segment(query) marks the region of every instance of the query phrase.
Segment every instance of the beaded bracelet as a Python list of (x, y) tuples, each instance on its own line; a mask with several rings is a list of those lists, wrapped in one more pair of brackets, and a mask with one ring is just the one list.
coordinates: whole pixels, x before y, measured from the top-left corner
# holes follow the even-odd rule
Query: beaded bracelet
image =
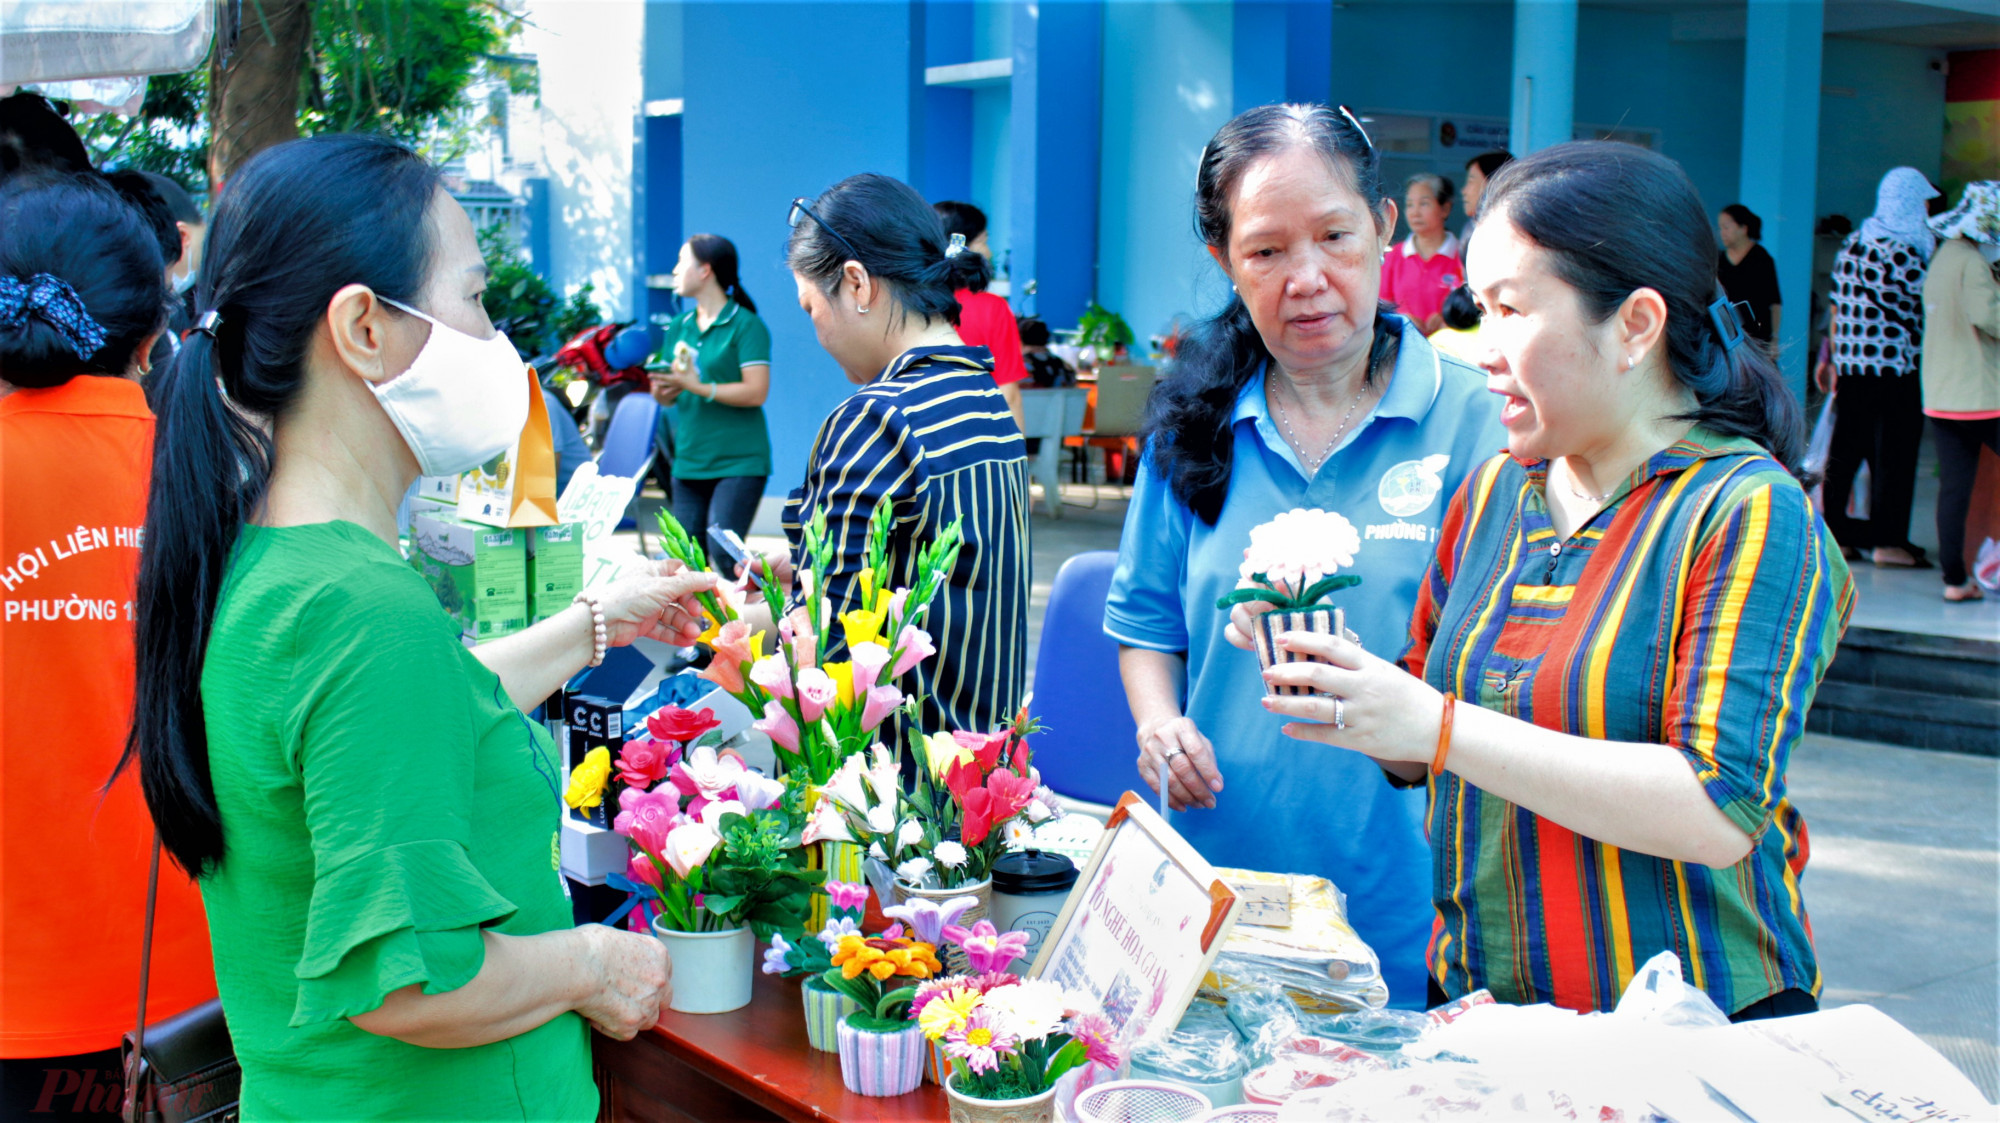
[(1455, 715), (1456, 695), (1448, 692), (1443, 695), (1440, 735), (1430, 770), (1431, 775), (1435, 777), (1441, 774), (1450, 748), (1451, 738)]
[(602, 604), (592, 592), (579, 592), (572, 603), (585, 606), (591, 615), (593, 627), (593, 653), (589, 665), (593, 667), (599, 666), (603, 663), (608, 647), (608, 630)]

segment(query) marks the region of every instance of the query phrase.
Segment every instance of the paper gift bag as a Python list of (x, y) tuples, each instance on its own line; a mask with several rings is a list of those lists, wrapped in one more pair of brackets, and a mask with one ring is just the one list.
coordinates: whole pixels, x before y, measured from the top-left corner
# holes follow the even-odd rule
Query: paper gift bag
[(457, 515), (462, 520), (500, 527), (527, 527), (552, 525), (557, 522), (556, 464), (551, 427), (544, 398), (533, 367), (524, 366), (529, 405), (528, 420), (517, 440), (508, 450), (462, 476), (458, 493)]

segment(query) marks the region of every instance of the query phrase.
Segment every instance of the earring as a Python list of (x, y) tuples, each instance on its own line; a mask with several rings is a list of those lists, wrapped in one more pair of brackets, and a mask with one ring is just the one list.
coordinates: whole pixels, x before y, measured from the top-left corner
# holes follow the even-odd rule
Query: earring
[(1625, 366), (1627, 370), (1633, 369), (1636, 365), (1637, 359), (1635, 356), (1627, 355)]
[(866, 307), (857, 307), (858, 312), (861, 314), (869, 314), (870, 309)]

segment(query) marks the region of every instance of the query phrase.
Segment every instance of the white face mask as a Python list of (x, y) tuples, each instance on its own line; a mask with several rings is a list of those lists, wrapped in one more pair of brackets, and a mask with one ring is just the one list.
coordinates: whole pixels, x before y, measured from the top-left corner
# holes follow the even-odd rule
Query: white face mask
[(524, 363), (503, 331), (483, 341), (459, 331), (414, 308), (384, 297), (384, 302), (432, 323), (430, 335), (410, 367), (401, 375), (383, 384), (369, 383), (371, 390), (410, 448), (425, 476), (452, 476), (482, 464), (509, 448), (526, 425), (529, 413)]

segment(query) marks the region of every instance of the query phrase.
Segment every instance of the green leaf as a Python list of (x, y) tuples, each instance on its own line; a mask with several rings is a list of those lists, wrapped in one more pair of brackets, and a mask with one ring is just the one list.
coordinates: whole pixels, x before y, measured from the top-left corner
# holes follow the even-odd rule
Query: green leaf
[(1216, 610), (1225, 611), (1239, 604), (1262, 602), (1281, 604), (1289, 600), (1283, 594), (1267, 588), (1250, 588), (1246, 587), (1233, 590), (1216, 601)]
[(1300, 607), (1316, 604), (1321, 598), (1335, 591), (1360, 584), (1361, 577), (1353, 575), (1326, 576), (1309, 587), (1295, 600)]
[(1052, 1084), (1070, 1071), (1088, 1062), (1088, 1054), (1086, 1046), (1080, 1041), (1072, 1038), (1047, 1064), (1044, 1076), (1045, 1086)]

